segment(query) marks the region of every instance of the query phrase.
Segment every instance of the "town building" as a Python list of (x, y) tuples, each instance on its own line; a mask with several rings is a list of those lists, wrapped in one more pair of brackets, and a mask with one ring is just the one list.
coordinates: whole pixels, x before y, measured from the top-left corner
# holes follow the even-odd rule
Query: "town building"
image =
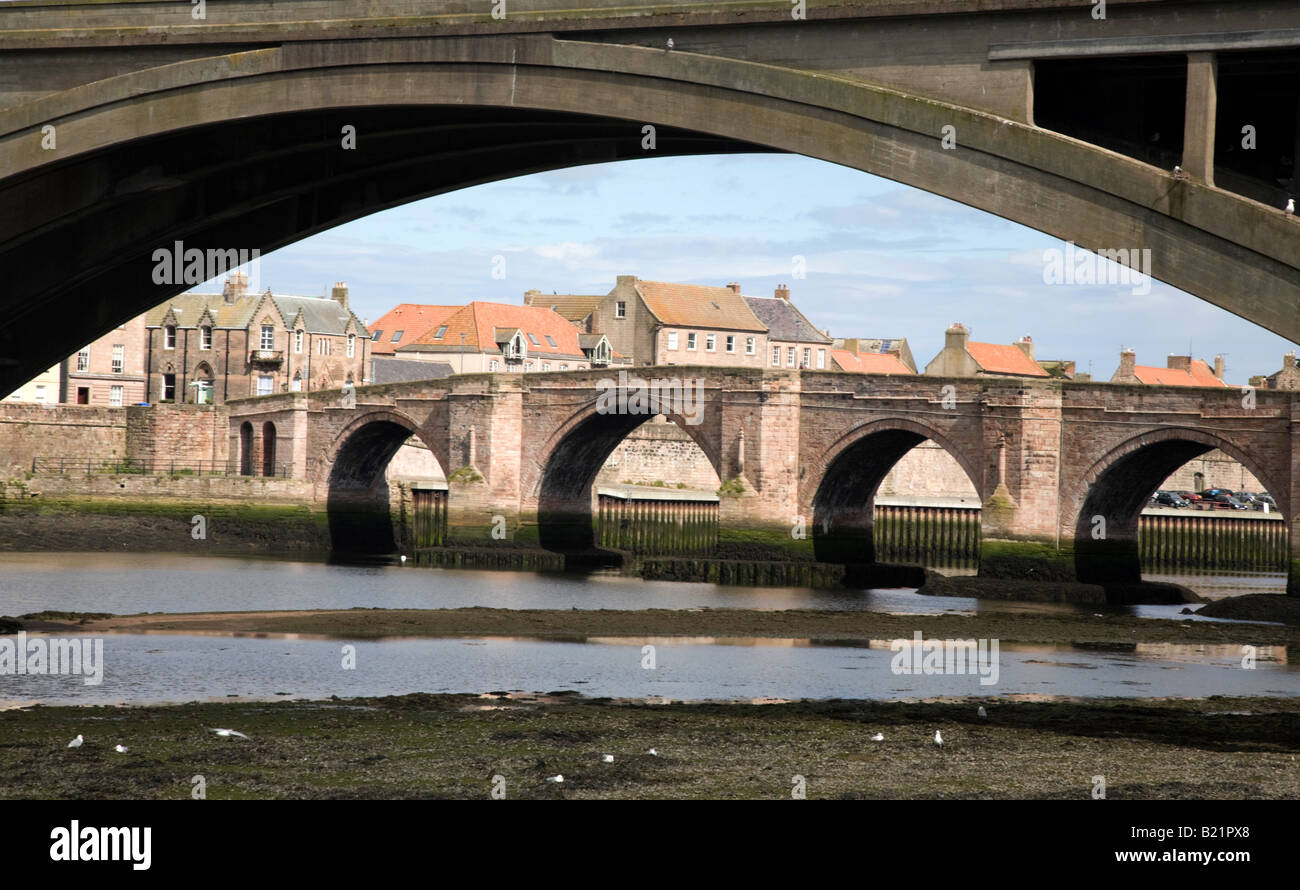
[(228, 277), (222, 294), (183, 293), (145, 313), (148, 401), (220, 404), (230, 399), (292, 391), (309, 391), (342, 387), (345, 382), (363, 383), (368, 365), (370, 333), (349, 307), (346, 283), (335, 283), (330, 297), (315, 297), (248, 293), (245, 273), (235, 272)]
[(744, 297), (745, 302), (754, 315), (766, 329), (766, 353), (769, 357), (768, 366), (774, 369), (778, 367), (823, 370), (831, 368), (830, 355), (833, 341), (827, 334), (820, 331), (790, 302), (790, 290), (783, 284), (776, 288), (773, 297)]
[(1166, 367), (1135, 365), (1135, 350), (1126, 349), (1121, 352), (1119, 366), (1109, 382), (1118, 383), (1178, 386), (1226, 387), (1223, 380), (1224, 366), (1222, 355), (1216, 357), (1213, 368), (1205, 361), (1188, 356), (1168, 355)]
[(57, 404), (60, 391), (62, 364), (53, 366), (30, 380), (6, 396), (5, 402), (19, 402), (41, 404)]
[(552, 294), (547, 296), (539, 290), (533, 289), (524, 293), (524, 304), (530, 306), (548, 308), (567, 319), (584, 332), (593, 333), (598, 331), (597, 310), (604, 299), (603, 295)]
[(841, 342), (840, 346), (831, 350), (832, 370), (866, 374), (891, 374), (916, 375), (915, 370), (906, 364), (898, 351), (880, 352), (869, 349), (859, 351), (858, 341), (851, 338)]
[(372, 365), (368, 378), (375, 382), (379, 382), (374, 369), (374, 362), (379, 359), (392, 359), (398, 348), (418, 340), (431, 330), (442, 324), (452, 315), (464, 307), (460, 305), (436, 305), (401, 303), (367, 326), (371, 334), (369, 349)]
[[(834, 338), (833, 343), (833, 351), (842, 351), (854, 356), (873, 354), (880, 355), (894, 354), (907, 369), (908, 373), (917, 374), (917, 366), (906, 338)], [(842, 370), (853, 370), (847, 367)]]
[(117, 407), (147, 402), (146, 352), (146, 336), (144, 315), (133, 318), (79, 350), (61, 363), (60, 403)]
[(548, 308), (475, 301), (463, 307), (412, 343), (396, 348), (396, 358), (447, 363), (453, 368), (453, 373), (566, 371), (606, 367), (617, 360), (609, 340), (603, 334), (583, 332), (569, 320)]
[(1296, 354), (1293, 350), (1284, 355), (1281, 368), (1272, 375), (1251, 377), (1251, 385), (1260, 388), (1279, 390), (1300, 390), (1300, 368), (1297, 364)]
[(1032, 339), (1027, 335), (1012, 344), (998, 344), (969, 341), (970, 331), (960, 323), (955, 323), (945, 330), (945, 346), (925, 368), (925, 375), (951, 377), (997, 376), (1046, 378), (1050, 376), (1035, 360)]

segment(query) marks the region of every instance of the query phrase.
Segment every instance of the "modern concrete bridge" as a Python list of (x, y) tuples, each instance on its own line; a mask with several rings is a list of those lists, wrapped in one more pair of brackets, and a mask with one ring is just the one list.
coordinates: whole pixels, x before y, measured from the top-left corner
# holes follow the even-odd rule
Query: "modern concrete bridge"
[[(904, 377), (673, 366), (635, 370), (638, 377), (697, 381), (698, 400), (663, 412), (691, 436), (722, 480), (720, 527), (798, 550), (796, 528), (805, 528), (817, 559), (828, 562), (872, 563), (872, 496), (895, 461), (926, 438), (940, 444), (962, 465), (982, 500), (984, 558), (1019, 570), (1068, 571), (1087, 581), (1138, 580), (1137, 521), (1151, 491), (1183, 463), (1216, 447), (1240, 462), (1265, 484), (1290, 524), (1292, 590), (1300, 591), (1300, 527), (1293, 513), (1300, 502), (1300, 392), (1260, 391), (1251, 400), (1237, 390), (995, 379)], [(510, 375), (463, 375), (427, 382), (361, 387), (349, 408), (340, 392), (290, 393), (230, 402), (231, 450), (259, 466), (264, 443), (273, 438), (277, 461), (290, 462), (295, 476), (315, 480), (317, 497), (339, 516), (377, 511), (387, 521), (389, 492), (383, 470), (402, 442), (414, 435), (430, 449), (449, 478), (449, 517), (463, 541), (490, 545), (493, 523), (556, 551), (591, 549), (592, 482), (615, 445), (651, 414), (607, 413), (601, 399), (615, 373), (595, 371)], [(622, 390), (636, 389), (635, 375)]]
[[(540, 170), (651, 155), (764, 150), (801, 153), (917, 186), (1094, 249), (1150, 249), (1153, 275), (1293, 340), (1300, 340), (1300, 222), (1279, 210), (1279, 169), (1265, 165), (1253, 179), (1225, 155), (1243, 123), (1258, 128), (1260, 145), (1295, 159), (1295, 51), (1300, 45), (1300, 7), (1290, 0), (1108, 0), (1103, 20), (1082, 0), (779, 0), (660, 4), (629, 0), (516, 0), (292, 0), (107, 0), (0, 3), (0, 389), (10, 388), (127, 318), (193, 285), (154, 282), (155, 252), (182, 245), (199, 251), (270, 250), (368, 213), (465, 186)], [(1250, 72), (1281, 72), (1260, 85)]]

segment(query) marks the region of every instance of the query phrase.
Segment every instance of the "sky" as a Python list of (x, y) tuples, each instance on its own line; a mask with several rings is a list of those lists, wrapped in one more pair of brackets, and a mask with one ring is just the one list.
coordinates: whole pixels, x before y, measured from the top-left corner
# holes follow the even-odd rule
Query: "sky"
[(771, 296), (777, 284), (788, 284), (793, 302), (815, 325), (837, 337), (907, 337), (919, 370), (942, 348), (944, 328), (960, 320), (976, 341), (1006, 343), (1031, 334), (1037, 358), (1075, 360), (1078, 370), (1106, 380), (1115, 372), (1122, 347), (1135, 349), (1138, 364), (1162, 366), (1171, 352), (1207, 359), (1224, 354), (1227, 382), (1244, 385), (1252, 375), (1274, 373), (1295, 344), (1157, 280), (1143, 296), (1126, 285), (1047, 284), (1044, 279), (1044, 251), (1067, 249), (1060, 240), (970, 207), (866, 173), (797, 155), (746, 155), (652, 158), (572, 168), (486, 184), (384, 211), (297, 242), (263, 257), (254, 284), (285, 294), (325, 294), (335, 281), (347, 281), (353, 310), (370, 322), (399, 302), (460, 304), (473, 300), (521, 303), (525, 291), (602, 294), (612, 289), (617, 275), (718, 286), (736, 280), (746, 295)]

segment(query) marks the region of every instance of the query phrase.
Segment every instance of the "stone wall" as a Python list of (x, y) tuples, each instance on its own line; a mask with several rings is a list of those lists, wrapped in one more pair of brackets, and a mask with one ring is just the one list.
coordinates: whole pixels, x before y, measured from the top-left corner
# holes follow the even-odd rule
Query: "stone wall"
[(597, 477), (597, 484), (650, 483), (661, 481), (672, 487), (682, 484), (689, 488), (715, 491), (722, 483), (700, 447), (675, 423), (653, 419), (636, 428), (610, 455)]
[(13, 499), (40, 498), (118, 497), (127, 498), (165, 498), (200, 502), (223, 501), (283, 502), (297, 504), (312, 504), (315, 486), (308, 480), (237, 476), (90, 474), (70, 472), (65, 474), (41, 475), (27, 481), (6, 486), (0, 480), (0, 495)]
[(222, 405), (172, 405), (134, 406), (126, 409), (126, 450), (132, 459), (153, 466), (163, 464), (196, 467), (227, 463), (229, 449), (228, 410)]
[(1225, 488), (1236, 491), (1241, 490), (1256, 493), (1265, 491), (1265, 487), (1248, 469), (1219, 450), (1216, 449), (1188, 462), (1160, 485), (1161, 490), (1185, 490), (1198, 491), (1208, 488)]
[(126, 413), (128, 409), (71, 405), (43, 406), (34, 404), (4, 403), (0, 406), (0, 468), (6, 477), (21, 476), (32, 471), (34, 458), (60, 458), (72, 461), (103, 461), (120, 459), (127, 454)]
[(967, 499), (978, 507), (981, 499), (964, 469), (947, 451), (936, 443), (927, 440), (906, 453), (885, 477), (877, 491), (877, 497), (889, 498), (930, 497)]

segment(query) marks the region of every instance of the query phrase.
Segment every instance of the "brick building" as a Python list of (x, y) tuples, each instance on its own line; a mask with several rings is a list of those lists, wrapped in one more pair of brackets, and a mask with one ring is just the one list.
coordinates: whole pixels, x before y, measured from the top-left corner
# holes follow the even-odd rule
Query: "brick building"
[(915, 370), (907, 365), (898, 352), (892, 351), (883, 353), (872, 350), (860, 350), (857, 340), (849, 339), (842, 342), (842, 346), (831, 350), (832, 369), (851, 373), (874, 374), (896, 374), (915, 375)]
[(1135, 352), (1129, 348), (1121, 352), (1120, 364), (1109, 382), (1118, 383), (1178, 386), (1226, 387), (1222, 377), (1224, 372), (1223, 357), (1217, 356), (1212, 369), (1205, 361), (1186, 356), (1168, 355), (1166, 367), (1135, 365)]
[(1262, 388), (1278, 390), (1300, 390), (1300, 368), (1297, 364), (1296, 354), (1293, 350), (1284, 355), (1281, 368), (1272, 375), (1255, 377), (1251, 377), (1251, 384), (1257, 388)]
[(147, 398), (145, 317), (141, 315), (133, 318), (84, 347), (61, 363), (61, 379), (59, 401), (70, 404), (118, 407), (145, 402)]
[(415, 341), (396, 349), (395, 358), (446, 363), (457, 373), (496, 372), (500, 373), (581, 370), (603, 367), (616, 361), (608, 338), (601, 334), (584, 332), (571, 322), (549, 308), (474, 301), (459, 309)]
[[(906, 337), (902, 338), (834, 338), (832, 352), (842, 351), (854, 356), (894, 354), (912, 375), (917, 373), (917, 367)], [(842, 370), (853, 370), (847, 367)]]
[(784, 284), (775, 288), (774, 297), (744, 297), (746, 304), (767, 330), (765, 353), (770, 367), (779, 367), (823, 370), (831, 367), (830, 358), (832, 339), (826, 334), (818, 330), (790, 301), (790, 291)]
[(243, 273), (231, 273), (221, 294), (183, 293), (145, 313), (146, 347), (145, 371), (149, 381), (148, 397), (151, 401), (206, 404), (223, 403), (229, 399), (291, 391), (308, 391), (341, 387), (346, 382), (364, 382), (368, 368), (370, 333), (349, 307), (347, 285), (340, 282), (333, 287), (331, 298), (248, 293)]
[(1032, 339), (1027, 335), (1012, 344), (998, 344), (969, 341), (970, 331), (960, 323), (955, 323), (945, 330), (945, 346), (925, 368), (925, 375), (952, 377), (1003, 376), (1047, 378), (1051, 375), (1035, 361)]

